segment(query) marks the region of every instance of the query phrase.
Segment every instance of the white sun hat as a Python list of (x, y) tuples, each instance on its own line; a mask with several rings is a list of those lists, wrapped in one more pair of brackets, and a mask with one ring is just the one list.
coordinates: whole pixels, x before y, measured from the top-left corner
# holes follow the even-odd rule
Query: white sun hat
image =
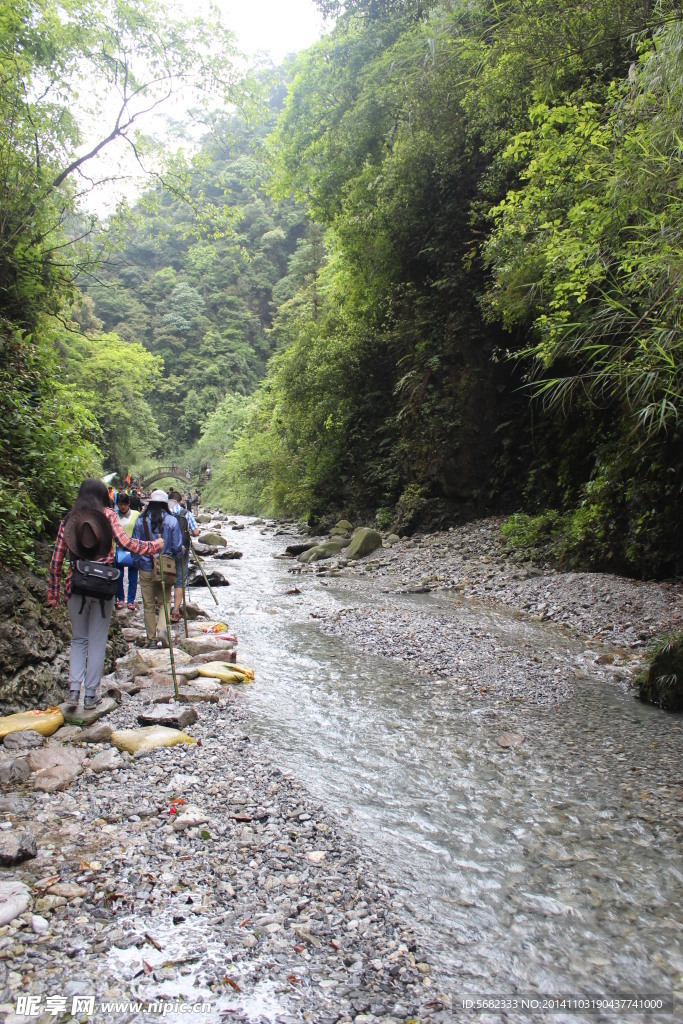
[(168, 504), (168, 494), (164, 491), (159, 489), (157, 490), (153, 490), (150, 496), (149, 501), (154, 502)]

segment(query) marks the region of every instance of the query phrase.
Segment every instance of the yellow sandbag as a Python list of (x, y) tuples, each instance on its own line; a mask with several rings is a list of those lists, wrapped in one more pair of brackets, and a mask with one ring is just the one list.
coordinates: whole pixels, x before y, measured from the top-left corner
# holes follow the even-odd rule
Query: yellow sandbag
[(29, 710), (4, 717), (0, 717), (0, 738), (17, 731), (34, 730), (45, 736), (51, 735), (64, 724), (64, 717), (59, 707), (51, 707), (44, 710)]
[(200, 676), (213, 678), (217, 678), (223, 683), (244, 683), (251, 682), (253, 678), (253, 671), (250, 677), (242, 671), (238, 671), (236, 666), (230, 663), (229, 662), (211, 662), (197, 666)]
[(156, 725), (136, 729), (112, 731), (109, 742), (120, 750), (125, 750), (132, 754), (138, 751), (150, 750), (161, 747), (170, 747), (181, 743), (196, 744), (196, 740), (180, 730)]
[(236, 672), (244, 676), (248, 679), (253, 680), (254, 678), (254, 672), (253, 668), (235, 663), (231, 663), (230, 666), (231, 671)]
[(215, 623), (202, 624), (198, 624), (198, 628), (204, 633), (218, 633), (226, 631), (229, 629), (228, 625), (223, 622), (213, 622)]

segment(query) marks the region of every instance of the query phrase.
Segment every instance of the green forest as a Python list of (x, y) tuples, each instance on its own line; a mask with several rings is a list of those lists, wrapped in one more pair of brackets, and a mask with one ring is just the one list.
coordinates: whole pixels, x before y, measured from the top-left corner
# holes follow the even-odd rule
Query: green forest
[[(35, 537), (50, 536), (84, 475), (141, 471), (160, 462), (212, 469), (202, 500), (233, 512), (295, 517), (316, 526), (342, 516), (408, 534), (499, 513), (508, 543), (541, 551), (559, 563), (652, 579), (683, 572), (681, 513), (683, 482), (683, 4), (673, 0), (316, 0), (328, 27), (320, 41), (283, 63), (241, 70), (228, 27), (217, 21), (177, 21), (151, 0), (19, 0), (0, 9), (0, 183), (0, 404), (0, 555), (10, 564), (34, 564)], [(97, 161), (103, 148), (121, 144), (147, 176), (133, 199)], [(175, 113), (166, 138), (144, 120), (186, 84), (196, 99), (186, 124)], [(113, 212), (93, 214), (87, 200), (101, 176), (119, 199)], [(95, 98), (114, 95), (118, 104), (97, 134), (93, 128)]]

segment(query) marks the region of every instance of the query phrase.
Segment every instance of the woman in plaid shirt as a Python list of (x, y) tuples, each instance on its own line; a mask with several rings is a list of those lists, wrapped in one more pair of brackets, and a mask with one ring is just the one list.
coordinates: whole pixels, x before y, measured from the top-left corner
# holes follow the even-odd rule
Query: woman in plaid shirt
[[(74, 709), (79, 702), (81, 684), (85, 683), (84, 708), (91, 709), (98, 705), (97, 690), (103, 671), (108, 630), (115, 598), (104, 600), (71, 594), (72, 569), (70, 565), (64, 587), (64, 596), (72, 622), (73, 634), (70, 656), (70, 668), (68, 705)], [(164, 545), (162, 540), (143, 541), (130, 538), (122, 528), (111, 506), (106, 485), (100, 480), (88, 478), (81, 485), (72, 512), (84, 509), (93, 509), (104, 514), (110, 525), (113, 538), (120, 547), (137, 555), (152, 555), (158, 553)], [(54, 607), (59, 605), (62, 568), (68, 550), (64, 534), (66, 516), (60, 525), (49, 569), (48, 603)], [(99, 561), (110, 564), (114, 561), (113, 545)]]

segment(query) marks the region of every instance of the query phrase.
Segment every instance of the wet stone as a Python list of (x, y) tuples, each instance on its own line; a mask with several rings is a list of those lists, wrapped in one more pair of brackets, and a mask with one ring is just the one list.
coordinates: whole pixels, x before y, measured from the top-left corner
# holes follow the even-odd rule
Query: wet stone
[(118, 703), (115, 699), (106, 697), (93, 709), (86, 709), (82, 707), (78, 707), (75, 711), (71, 710), (69, 706), (65, 704), (60, 706), (66, 723), (78, 726), (85, 728), (114, 711)]

